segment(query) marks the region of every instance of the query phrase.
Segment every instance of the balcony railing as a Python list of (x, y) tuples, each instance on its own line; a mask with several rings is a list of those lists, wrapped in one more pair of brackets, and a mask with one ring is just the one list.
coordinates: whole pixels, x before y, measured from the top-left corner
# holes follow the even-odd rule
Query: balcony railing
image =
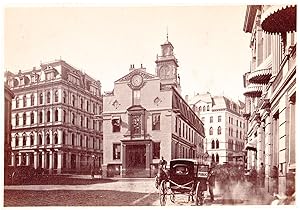
[(256, 97), (260, 97), (262, 93), (262, 85), (251, 84), (245, 88), (244, 95), (247, 97), (255, 98)]

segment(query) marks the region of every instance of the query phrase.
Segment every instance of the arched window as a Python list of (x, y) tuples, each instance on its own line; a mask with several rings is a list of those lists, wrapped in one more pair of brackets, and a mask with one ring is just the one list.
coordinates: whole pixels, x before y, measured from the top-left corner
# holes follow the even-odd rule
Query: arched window
[(63, 103), (66, 103), (66, 93), (67, 92), (63, 91)]
[(216, 140), (216, 149), (219, 149), (219, 140)]
[(58, 144), (58, 134), (56, 132), (54, 135), (54, 144)]
[(32, 132), (30, 135), (30, 145), (33, 146), (34, 144), (34, 136)]
[(222, 134), (221, 133), (221, 127), (219, 125), (218, 130), (218, 135)]
[(202, 107), (200, 105), (199, 110), (200, 113), (202, 111)]
[(23, 107), (26, 107), (27, 105), (27, 99), (25, 94), (23, 97)]
[(26, 117), (27, 119), (26, 113), (23, 113), (23, 125), (26, 125)]
[(48, 132), (46, 135), (46, 141), (47, 143), (45, 144), (50, 144), (50, 134)]
[(34, 99), (34, 94), (31, 94), (31, 106), (34, 106), (34, 102), (35, 98)]
[(19, 137), (17, 133), (15, 136), (15, 145), (18, 146), (19, 146)]
[(35, 113), (31, 112), (30, 117), (30, 123), (33, 124), (34, 124), (34, 114)]
[(66, 112), (67, 111), (63, 110), (63, 122), (66, 122)]
[(75, 101), (76, 103), (75, 95), (72, 95), (72, 104), (75, 108)]
[(58, 119), (58, 110), (56, 108), (55, 113), (55, 120), (57, 123)]
[(209, 135), (213, 135), (213, 128), (211, 126), (209, 130)]
[(81, 109), (83, 109), (84, 105), (84, 101), (81, 97)]
[(40, 93), (40, 104), (43, 104), (43, 93)]
[(207, 111), (206, 110), (205, 106), (203, 106), (203, 112)]
[(39, 122), (42, 123), (43, 121), (43, 112), (41, 110), (39, 113)]
[(207, 111), (210, 111), (210, 108), (208, 104), (207, 107)]
[(16, 126), (19, 126), (19, 116), (18, 112), (15, 116), (15, 117), (16, 123), (15, 121)]
[(24, 132), (23, 137), (23, 146), (26, 146), (26, 134)]
[(50, 122), (50, 110), (48, 110), (47, 113), (47, 122)]
[(214, 149), (215, 149), (215, 141), (213, 139), (211, 143), (211, 148)]
[(219, 163), (219, 156), (217, 152), (216, 157), (216, 162)]
[(75, 115), (76, 114), (72, 113), (72, 124), (75, 125)]
[(58, 102), (59, 94), (57, 89), (55, 92), (55, 102)]
[(50, 92), (47, 92), (47, 103), (50, 103), (51, 99), (51, 95)]
[(65, 144), (66, 140), (66, 136), (65, 131), (63, 131), (62, 136), (62, 144)]
[(212, 162), (215, 162), (215, 156), (216, 155), (212, 154)]
[(42, 145), (43, 143), (42, 139), (42, 135), (40, 133), (39, 136), (39, 145)]
[(72, 137), (72, 145), (75, 146), (75, 134), (73, 132)]
[(16, 97), (16, 108), (19, 108), (19, 97)]

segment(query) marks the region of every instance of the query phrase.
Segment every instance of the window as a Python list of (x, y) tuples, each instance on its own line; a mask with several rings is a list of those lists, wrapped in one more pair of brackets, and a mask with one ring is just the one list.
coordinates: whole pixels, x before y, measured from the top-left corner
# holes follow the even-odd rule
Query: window
[(48, 109), (47, 114), (47, 122), (50, 122), (50, 111)]
[(131, 118), (131, 133), (132, 135), (137, 134), (141, 134), (141, 115), (132, 115)]
[(240, 128), (242, 128), (242, 122), (240, 120)]
[(42, 123), (43, 121), (43, 114), (41, 110), (39, 113), (39, 122)]
[(25, 94), (23, 97), (23, 107), (26, 107), (27, 105), (27, 99)]
[(50, 136), (48, 132), (46, 135), (46, 144), (50, 144)]
[(34, 135), (32, 134), (30, 134), (30, 144), (31, 146), (34, 145)]
[(19, 126), (19, 114), (16, 114), (15, 116), (15, 120), (16, 122), (15, 121), (16, 126)]
[(219, 136), (221, 133), (221, 127), (219, 125), (218, 130), (217, 132)]
[(43, 141), (42, 143), (42, 136), (43, 135), (39, 134), (39, 145), (42, 145)]
[(203, 106), (203, 112), (207, 111), (206, 110), (205, 106)]
[(212, 162), (215, 162), (215, 156), (216, 155), (212, 154)]
[(153, 114), (152, 117), (152, 130), (160, 130), (160, 114)]
[(89, 119), (90, 118), (86, 117), (86, 128), (89, 128)]
[(240, 139), (242, 139), (242, 131), (240, 131)]
[(211, 149), (215, 149), (215, 142), (216, 141), (212, 140), (211, 145)]
[(119, 159), (120, 159), (121, 149), (121, 144), (113, 144), (113, 158), (114, 160)]
[(210, 119), (210, 123), (213, 123), (213, 116), (211, 116)]
[[(76, 114), (72, 113), (72, 124), (75, 125), (75, 115)], [(87, 127), (88, 127), (88, 126), (87, 125)]]
[(210, 111), (210, 108), (208, 104), (207, 107), (207, 111)]
[(238, 130), (236, 130), (236, 138), (238, 138)]
[(23, 134), (23, 146), (26, 146), (26, 134)]
[(59, 94), (57, 89), (55, 92), (55, 102), (58, 102)]
[(47, 103), (50, 103), (51, 101), (51, 96), (50, 92), (47, 92)]
[(211, 126), (209, 130), (209, 135), (213, 135), (213, 128)]
[(63, 122), (66, 122), (66, 112), (67, 111), (63, 110)]
[(84, 101), (81, 97), (81, 109), (83, 109), (84, 105)]
[(202, 117), (201, 120), (203, 123), (205, 121), (205, 117)]
[(56, 132), (54, 135), (54, 144), (58, 144), (58, 134)]
[(65, 144), (66, 140), (66, 135), (65, 131), (63, 131), (62, 136), (62, 144)]
[(89, 111), (89, 101), (87, 101), (86, 106), (86, 110)]
[(218, 116), (218, 122), (221, 122), (221, 116)]
[(199, 108), (199, 112), (203, 111), (202, 110), (201, 105)]
[(43, 104), (43, 93), (40, 93), (40, 104)]
[(81, 134), (80, 139), (80, 146), (83, 147), (83, 136)]
[(34, 124), (34, 114), (35, 113), (31, 112), (30, 117), (31, 120), (30, 121), (31, 124)]
[(240, 125), (239, 124), (237, 119), (236, 122), (236, 126)]
[(219, 156), (220, 155), (216, 154), (216, 162), (219, 163)]
[(34, 106), (34, 101), (35, 97), (34, 99), (34, 94), (32, 94), (31, 97), (31, 106)]
[(58, 119), (58, 110), (56, 108), (55, 113), (55, 120), (57, 123)]
[(84, 122), (83, 115), (82, 117), (81, 115), (80, 120), (81, 127), (83, 127)]
[(20, 98), (16, 97), (16, 108), (19, 108), (19, 99)]
[(66, 93), (67, 92), (63, 91), (63, 103), (66, 103)]
[(219, 149), (219, 140), (216, 140), (216, 149)]
[(178, 118), (176, 116), (175, 121), (175, 131), (177, 134), (178, 128)]
[(23, 113), (23, 125), (26, 125), (26, 117), (27, 119), (26, 113)]
[(75, 135), (76, 134), (72, 133), (72, 144), (70, 144), (74, 146), (75, 144)]
[(74, 95), (72, 95), (72, 104), (75, 108), (75, 105), (76, 99)]
[(15, 137), (15, 145), (18, 146), (19, 146), (19, 140), (18, 133)]
[(117, 119), (112, 119), (112, 124), (113, 132), (120, 132), (120, 119), (119, 118)]

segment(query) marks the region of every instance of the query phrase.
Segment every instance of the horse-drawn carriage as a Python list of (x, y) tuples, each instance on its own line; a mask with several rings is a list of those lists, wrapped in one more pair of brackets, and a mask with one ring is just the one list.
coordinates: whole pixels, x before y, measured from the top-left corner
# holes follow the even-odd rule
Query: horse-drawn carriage
[(175, 194), (183, 194), (187, 195), (189, 200), (192, 199), (193, 202), (194, 198), (196, 205), (202, 205), (204, 202), (204, 193), (207, 189), (207, 180), (209, 173), (209, 166), (204, 164), (199, 164), (196, 160), (190, 159), (175, 159), (170, 161), (170, 166), (169, 170), (165, 171), (163, 175), (158, 176), (156, 179), (156, 184), (159, 190), (160, 203), (162, 206), (166, 205), (167, 195), (170, 195), (170, 200), (175, 203)]

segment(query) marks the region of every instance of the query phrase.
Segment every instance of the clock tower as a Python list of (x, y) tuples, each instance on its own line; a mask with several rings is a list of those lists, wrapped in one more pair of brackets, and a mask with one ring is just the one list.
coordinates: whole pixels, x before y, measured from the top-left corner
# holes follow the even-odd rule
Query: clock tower
[(169, 43), (168, 36), (167, 34), (167, 41), (163, 44), (161, 46), (161, 56), (156, 55), (158, 56), (155, 62), (156, 64), (156, 73), (157, 75), (161, 80), (162, 87), (170, 87), (172, 86), (176, 88), (180, 94), (180, 91), (181, 93), (179, 74), (178, 76), (177, 68), (179, 67), (178, 62), (174, 55), (173, 49), (175, 48), (173, 46), (170, 41)]

